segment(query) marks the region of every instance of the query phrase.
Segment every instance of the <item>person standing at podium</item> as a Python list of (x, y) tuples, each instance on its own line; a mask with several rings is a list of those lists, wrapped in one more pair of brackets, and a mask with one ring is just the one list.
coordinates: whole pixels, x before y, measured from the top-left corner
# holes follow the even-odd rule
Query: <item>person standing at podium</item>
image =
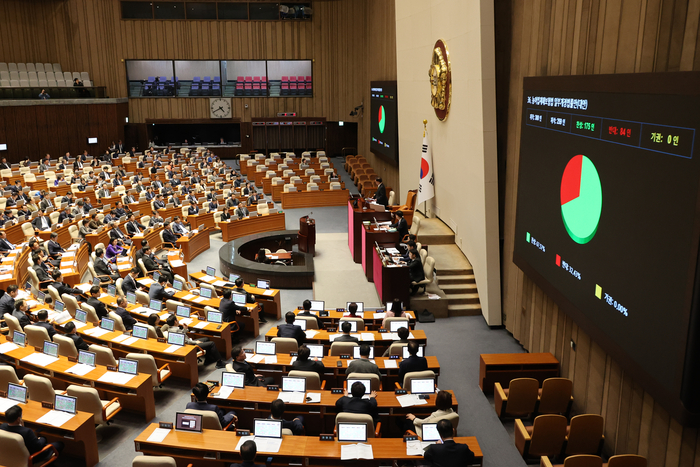
[(382, 205), (384, 206), (388, 205), (388, 200), (386, 192), (386, 187), (384, 186), (382, 178), (377, 178), (376, 181), (378, 184), (377, 189), (375, 195), (375, 200), (376, 204)]

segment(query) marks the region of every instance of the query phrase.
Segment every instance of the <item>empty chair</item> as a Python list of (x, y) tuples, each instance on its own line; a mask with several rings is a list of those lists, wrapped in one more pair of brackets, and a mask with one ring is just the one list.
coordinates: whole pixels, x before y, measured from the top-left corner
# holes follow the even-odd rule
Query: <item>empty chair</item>
[(64, 392), (54, 390), (52, 383), (48, 378), (31, 374), (26, 374), (24, 380), (25, 385), (28, 389), (28, 399), (33, 401), (42, 402), (47, 402), (54, 403), (56, 393), (60, 394)]
[(80, 75), (80, 79), (83, 81), (88, 81), (90, 80), (89, 73), (87, 72), (81, 72)]
[(359, 344), (354, 342), (333, 342), (330, 347), (329, 356), (351, 355), (355, 354), (353, 348), (359, 346)]
[(127, 359), (138, 360), (138, 365), (139, 373), (146, 373), (151, 375), (152, 379), (152, 385), (155, 387), (160, 387), (164, 381), (168, 379), (172, 374), (170, 367), (167, 363), (160, 368), (157, 367), (154, 357), (152, 355), (139, 353), (129, 353), (126, 357)]
[(270, 213), (269, 207), (267, 203), (258, 203), (256, 207), (256, 209), (259, 215), (266, 215)]
[(19, 72), (23, 72), (25, 73), (27, 72), (27, 68), (25, 63), (17, 63), (17, 69)]
[(304, 320), (306, 323), (306, 329), (319, 329), (318, 327), (318, 323), (315, 317), (313, 316), (301, 316), (297, 315), (296, 320)]
[(530, 378), (518, 378), (510, 381), (508, 390), (503, 388), (497, 381), (494, 386), (494, 400), (496, 412), (500, 419), (506, 416), (517, 417), (526, 417), (535, 412), (539, 388), (539, 383), (536, 379)]
[(8, 64), (4, 62), (0, 62), (0, 72), (9, 72), (9, 70), (7, 65)]
[(9, 63), (8, 66), (8, 70), (11, 72), (17, 72), (18, 70), (17, 64), (15, 63)]
[(99, 425), (108, 424), (111, 419), (122, 409), (118, 398), (114, 398), (108, 402), (100, 399), (98, 391), (94, 388), (74, 385), (70, 385), (67, 389), (67, 394), (77, 398), (77, 411), (92, 413), (94, 417), (94, 422)]
[(111, 349), (100, 345), (93, 344), (89, 346), (89, 351), (96, 353), (96, 364), (103, 366), (117, 366), (116, 360)]
[(33, 325), (28, 325), (23, 329), (26, 334), (27, 342), (26, 342), (28, 346), (32, 346), (42, 348), (44, 341), (51, 341), (47, 331), (44, 327)]
[(46, 71), (43, 63), (36, 63), (35, 66), (35, 70), (38, 72), (44, 72)]
[(35, 72), (37, 71), (34, 63), (27, 63), (26, 66), (27, 72)]
[[(602, 467), (603, 465), (602, 458), (594, 455), (575, 455), (566, 458), (563, 464), (556, 465), (558, 467)], [(540, 463), (540, 467), (554, 467), (548, 457), (542, 456)]]
[(177, 464), (174, 458), (165, 456), (152, 456), (138, 456), (133, 459), (132, 463), (132, 467), (177, 467)]
[(565, 451), (565, 455), (587, 454), (600, 455), (604, 441), (604, 418), (596, 414), (582, 414), (573, 417), (567, 433), (567, 443)]
[(209, 284), (202, 282), (198, 285), (200, 285), (200, 288), (205, 288), (211, 290), (212, 298), (218, 298), (215, 287)]
[(607, 464), (604, 465), (607, 467), (647, 467), (647, 459), (643, 456), (631, 454), (624, 454), (620, 455), (611, 456)]
[(298, 344), (295, 338), (275, 337), (270, 341), (276, 343), (276, 353), (283, 353), (287, 354), (290, 352), (298, 352)]
[(311, 371), (291, 370), (288, 374), (289, 377), (302, 377), (306, 379), (306, 386), (307, 390), (321, 390), (325, 389), (325, 380), (321, 381), (318, 373)]
[(122, 318), (113, 311), (108, 312), (108, 317), (113, 320), (114, 320), (114, 329), (115, 331), (124, 332), (126, 331)]
[(11, 383), (19, 385), (24, 385), (24, 382), (17, 377), (14, 367), (6, 364), (0, 364), (0, 391), (7, 392), (8, 390), (8, 383)]
[(72, 75), (72, 79), (81, 79), (81, 75), (80, 72), (73, 72)]
[(567, 378), (548, 378), (543, 382), (542, 387), (538, 392), (538, 396), (539, 402), (537, 408), (537, 414), (559, 414), (566, 415), (567, 419), (573, 402), (572, 391), (573, 382)]
[(69, 72), (63, 72), (64, 80), (67, 82), (72, 83), (73, 79), (72, 74)]
[(366, 424), (366, 434), (367, 438), (371, 438), (380, 437), (381, 423), (378, 423), (376, 429), (374, 426), (374, 422), (371, 416), (367, 414), (360, 414), (344, 412), (336, 414), (334, 433), (337, 433), (338, 427), (338, 423), (345, 422), (357, 424), (362, 423)]
[(535, 418), (533, 425), (526, 428), (520, 419), (515, 420), (515, 446), (526, 461), (533, 457), (538, 458), (542, 456), (558, 456), (561, 452), (565, 441), (567, 426), (567, 421), (565, 417), (561, 415), (541, 415)]
[[(23, 438), (20, 434), (9, 432), (4, 430), (0, 430), (0, 444), (2, 447), (2, 461), (4, 465), (11, 466), (46, 466), (58, 459), (59, 453), (52, 444), (48, 444), (41, 450), (31, 455), (27, 449)], [(34, 462), (38, 457), (45, 460)], [(49, 451), (52, 454), (48, 455)]]
[(58, 63), (51, 64), (45, 63), (44, 65), (45, 69), (48, 69), (49, 65), (53, 70), (55, 72), (62, 72), (62, 69), (60, 64)]

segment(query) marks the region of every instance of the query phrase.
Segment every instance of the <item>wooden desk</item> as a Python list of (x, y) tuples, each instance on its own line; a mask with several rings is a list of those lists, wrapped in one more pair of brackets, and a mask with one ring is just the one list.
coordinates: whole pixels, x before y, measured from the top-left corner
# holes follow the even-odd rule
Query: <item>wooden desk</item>
[[(265, 314), (275, 316), (277, 320), (281, 319), (281, 306), (280, 289), (261, 289), (248, 284), (244, 284), (243, 287), (245, 291), (254, 295), (257, 303), (264, 304)], [(202, 272), (193, 272), (189, 277), (193, 279), (195, 283), (202, 282), (202, 279), (206, 274)], [(216, 276), (214, 280), (207, 281), (211, 285), (213, 285), (218, 281), (229, 283), (228, 281)], [(225, 288), (223, 287), (216, 285), (217, 290), (222, 290)]]
[[(361, 230), (362, 240), (362, 267), (368, 281), (372, 282), (374, 277), (373, 273), (374, 269), (373, 253), (375, 249), (376, 244), (386, 247), (395, 247), (399, 244), (400, 240), (398, 232), (389, 232), (385, 230), (379, 229), (373, 226), (368, 227), (363, 225)], [(411, 283), (406, 283), (406, 288)]]
[(132, 242), (135, 247), (134, 250), (134, 255), (136, 250), (141, 248), (141, 244), (142, 240), (146, 240), (151, 248), (153, 252), (158, 251), (162, 246), (162, 241), (159, 233), (163, 230), (163, 226), (158, 228), (152, 229), (146, 233), (142, 233), (135, 235), (131, 238)]
[[(6, 234), (8, 241), (14, 244), (18, 244), (23, 242), (26, 240), (22, 228), (22, 223), (17, 223), (19, 224), (14, 224), (8, 228), (3, 228)], [(29, 220), (24, 222), (30, 222)]]
[[(43, 416), (51, 410), (42, 408), (41, 402), (29, 401), (25, 404), (18, 404), (22, 409), (22, 419), (25, 426), (34, 430), (41, 430), (40, 436), (46, 437), (49, 442), (59, 441), (66, 444), (61, 454), (84, 460), (87, 467), (91, 467), (99, 463), (99, 457), (93, 413), (77, 412), (75, 416), (60, 427), (56, 427), (36, 422)], [(5, 422), (5, 414), (0, 411), (0, 421)]]
[[(358, 197), (353, 197), (348, 200), (348, 241), (351, 254), (355, 263), (362, 263), (362, 221), (372, 221), (376, 218), (379, 221), (386, 221), (391, 219), (391, 212), (379, 212), (367, 209), (364, 205), (363, 199)], [(358, 208), (354, 208), (353, 204), (356, 200), (358, 204)]]
[[(360, 341), (360, 343), (367, 343), (375, 346), (375, 353), (380, 351), (383, 353), (393, 342), (393, 340), (385, 339), (381, 336), (385, 336), (389, 333), (380, 333), (376, 331), (365, 331), (366, 334), (371, 334), (374, 340), (370, 341)], [(329, 331), (324, 330), (319, 330), (317, 334), (312, 338), (306, 338), (305, 343), (322, 344), (329, 348), (331, 344)], [(423, 345), (427, 344), (427, 338), (424, 330), (415, 330), (411, 331), (412, 336), (408, 339), (417, 341), (419, 345)], [(268, 341), (277, 336), (277, 327), (272, 327), (265, 335), (265, 340)], [(360, 338), (359, 333), (351, 333), (351, 335)], [(331, 333), (335, 334), (339, 333)]]
[(535, 378), (542, 384), (545, 379), (559, 376), (559, 361), (550, 353), (515, 353), (511, 354), (480, 354), (480, 365), (479, 386), (486, 395), (494, 392), (494, 383), (498, 382), (507, 388), (512, 379), (524, 377)]
[[(65, 372), (76, 364), (69, 362), (66, 357), (59, 357), (59, 360), (45, 367), (38, 366), (20, 360), (35, 351), (31, 346), (13, 350), (4, 354), (6, 358), (10, 359), (20, 378), (27, 373), (37, 374), (51, 379), (55, 389), (64, 389), (71, 384), (88, 385), (105, 394), (110, 398), (119, 397), (121, 406), (126, 410), (144, 414), (146, 420), (149, 421), (155, 417), (155, 406), (153, 389), (150, 374), (138, 373), (127, 384), (123, 385), (99, 381), (100, 377), (107, 372), (107, 368), (99, 365), (92, 371), (84, 376), (79, 376)], [(4, 335), (0, 340), (0, 344), (9, 341)]]
[(181, 250), (177, 249), (170, 249), (167, 253), (167, 257), (168, 263), (171, 269), (175, 274), (180, 276), (184, 278), (188, 278), (187, 264), (183, 262), (184, 256)]
[(181, 205), (177, 207), (167, 208), (158, 209), (158, 213), (161, 218), (166, 219), (170, 216), (172, 222), (176, 216), (180, 217), (181, 219), (184, 217), (182, 213), (182, 207)]
[[(381, 328), (385, 313), (383, 309), (380, 309), (376, 311), (366, 309), (364, 313), (358, 313), (356, 314), (364, 319), (367, 330), (377, 330)], [(337, 327), (340, 320), (347, 316), (344, 312), (328, 309), (328, 316), (319, 317), (325, 326)], [(409, 329), (415, 329), (415, 313), (412, 311), (405, 311), (406, 314), (409, 321)], [(301, 309), (295, 309), (293, 313), (298, 314), (304, 310)], [(382, 316), (375, 319), (374, 315), (376, 312)], [(317, 312), (311, 311), (312, 314), (317, 315)]]
[(209, 229), (216, 229), (217, 227), (213, 217), (214, 213), (207, 213), (200, 211), (200, 214), (194, 215), (186, 216), (186, 222), (190, 223), (190, 224), (193, 229), (198, 227), (203, 224)]
[(202, 252), (208, 250), (210, 247), (210, 235), (209, 231), (206, 227), (203, 231), (200, 231), (193, 235), (180, 237), (177, 241), (177, 245), (182, 250), (184, 257), (184, 262), (188, 263)]
[(338, 206), (343, 206), (348, 200), (349, 190), (316, 190), (312, 191), (282, 192), (281, 197), (282, 209)]
[(69, 230), (70, 226), (77, 223), (73, 221), (68, 222), (64, 221), (60, 227), (53, 231), (40, 231), (39, 236), (45, 241), (49, 240), (52, 232), (56, 232), (58, 236), (57, 240), (62, 248), (66, 248), (71, 245), (72, 239)]
[(410, 282), (409, 268), (405, 266), (395, 267), (393, 264), (389, 265), (384, 265), (375, 246), (371, 250), (373, 257), (372, 261), (373, 273), (373, 280), (380, 299), (382, 303), (390, 302), (397, 298), (404, 303), (408, 303), (410, 299), (409, 292)]
[(286, 224), (285, 213), (273, 212), (267, 215), (238, 220), (232, 220), (225, 222), (220, 222), (219, 225), (222, 231), (223, 242), (227, 242), (245, 236), (258, 233), (273, 231), (286, 230)]
[[(201, 433), (180, 432), (173, 430), (159, 443), (148, 441), (148, 438), (159, 425), (154, 422), (135, 438), (135, 451), (150, 455), (161, 455), (174, 457), (180, 461), (179, 466), (194, 462), (198, 466), (218, 466), (227, 465), (233, 462), (240, 463), (241, 459), (239, 452), (235, 450), (240, 438), (232, 432), (213, 430), (205, 430)], [(318, 437), (285, 435), (283, 439), (279, 452), (272, 454), (274, 465), (324, 466), (353, 465), (371, 466), (390, 465), (395, 461), (399, 463), (419, 460), (421, 456), (407, 456), (405, 444), (401, 438), (370, 438), (366, 443), (372, 445), (374, 459), (351, 462), (340, 460), (341, 442), (320, 441)], [(475, 456), (475, 465), (483, 465), (483, 453), (475, 437), (455, 437), (455, 442), (467, 444)], [(260, 452), (257, 459), (259, 463), (267, 456)]]

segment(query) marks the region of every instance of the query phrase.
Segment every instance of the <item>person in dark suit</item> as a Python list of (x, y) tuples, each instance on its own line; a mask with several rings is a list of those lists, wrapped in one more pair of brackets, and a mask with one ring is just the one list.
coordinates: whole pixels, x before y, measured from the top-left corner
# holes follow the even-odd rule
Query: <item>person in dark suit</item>
[(6, 158), (2, 158), (2, 162), (0, 162), (0, 170), (9, 169), (10, 169), (10, 164), (8, 164)]
[(298, 345), (303, 345), (306, 336), (304, 332), (299, 325), (295, 325), (293, 324), (297, 316), (292, 312), (290, 311), (285, 314), (285, 319), (286, 323), (278, 326), (277, 336), (280, 337), (292, 338), (296, 339)]
[(133, 213), (128, 218), (126, 226), (128, 234), (132, 236), (142, 232), (146, 227), (136, 221)]
[(58, 219), (58, 223), (62, 224), (64, 221), (68, 220), (70, 221), (73, 217), (73, 216), (70, 211), (70, 207), (66, 207), (60, 214)]
[(197, 215), (198, 215), (200, 210), (198, 205), (196, 203), (194, 204), (190, 204), (190, 206), (188, 208), (188, 215), (192, 216)]
[[(419, 257), (417, 250), (412, 250), (409, 254), (410, 260), (408, 264), (409, 272), (409, 277), (412, 282), (419, 282), (425, 279), (422, 262)], [(414, 295), (417, 291), (420, 286), (412, 286), (411, 295)]]
[(23, 330), (25, 326), (31, 324), (30, 314), (29, 311), (29, 307), (26, 301), (22, 299), (15, 301), (14, 310), (12, 314), (19, 322), (19, 323)]
[(377, 365), (370, 360), (370, 346), (365, 343), (361, 343), (359, 351), (360, 355), (360, 359), (355, 359), (350, 362), (346, 370), (346, 374), (349, 375), (353, 373), (367, 373), (376, 374), (381, 379), (381, 374)]
[(333, 342), (352, 342), (359, 343), (359, 339), (356, 337), (350, 335), (350, 333), (352, 326), (349, 321), (344, 321), (341, 325), (341, 330), (343, 334), (335, 339)]
[(133, 327), (137, 322), (130, 314), (126, 309), (127, 305), (126, 297), (122, 296), (119, 296), (116, 301), (117, 305), (115, 312), (122, 320), (126, 331), (132, 331)]
[(52, 273), (53, 282), (49, 285), (51, 285), (58, 290), (59, 296), (62, 296), (64, 293), (73, 295), (79, 300), (85, 300), (83, 293), (80, 289), (70, 287), (62, 282), (62, 274), (60, 269), (54, 269)]
[(15, 300), (19, 293), (19, 289), (17, 285), (13, 284), (8, 286), (4, 295), (0, 299), (0, 319), (5, 313), (12, 314), (15, 306)]
[(293, 363), (292, 368), (294, 370), (305, 371), (309, 371), (318, 373), (320, 380), (323, 381), (325, 367), (324, 367), (323, 363), (309, 359), (310, 355), (310, 349), (303, 343), (300, 347), (299, 345), (297, 360)]
[(36, 273), (38, 279), (40, 283), (50, 282), (52, 279), (49, 273), (52, 266), (45, 263), (42, 259), (40, 253), (32, 253), (32, 259), (35, 264), (31, 267)]
[(57, 240), (59, 235), (55, 232), (50, 233), (50, 239), (48, 242), (48, 248), (49, 256), (55, 259), (60, 258), (65, 251), (60, 245)]
[(317, 323), (318, 329), (324, 329), (323, 323), (321, 319), (317, 316), (311, 313), (310, 311), (311, 305), (311, 301), (307, 299), (303, 303), (302, 305), (303, 311), (297, 314), (300, 316), (314, 317)]
[(40, 213), (32, 222), (33, 227), (37, 230), (41, 231), (45, 231), (49, 230), (52, 224), (49, 216), (45, 216), (45, 210), (41, 209)]
[(106, 283), (112, 281), (116, 281), (120, 276), (118, 272), (113, 272), (110, 265), (109, 261), (105, 258), (104, 251), (101, 247), (95, 250), (95, 257), (94, 268), (102, 283)]
[(419, 345), (416, 341), (409, 341), (407, 346), (409, 357), (401, 361), (399, 365), (399, 376), (398, 380), (400, 384), (403, 384), (404, 377), (407, 373), (419, 371), (424, 371), (428, 369), (427, 358), (417, 356)]
[(118, 218), (120, 218), (128, 213), (126, 211), (124, 208), (122, 202), (117, 202), (115, 206), (114, 213), (114, 215)]
[(241, 445), (240, 451), (243, 462), (241, 463), (234, 463), (230, 464), (230, 467), (265, 467), (265, 464), (258, 464), (254, 462), (257, 454), (257, 449), (255, 441), (251, 440), (248, 440)]
[(376, 181), (378, 184), (377, 189), (375, 195), (375, 200), (376, 204), (382, 205), (384, 206), (388, 205), (388, 200), (386, 192), (386, 187), (385, 187), (381, 178), (377, 178)]
[[(207, 403), (207, 397), (210, 391), (207, 385), (201, 382), (196, 384), (192, 391), (192, 393), (196, 400), (187, 403), (186, 409), (191, 409), (203, 411), (210, 411), (216, 414), (223, 429), (232, 422), (237, 422), (238, 418), (233, 410), (225, 414), (217, 405)], [(231, 431), (235, 431), (235, 425), (232, 424), (228, 430)]]
[(163, 236), (163, 241), (175, 245), (178, 239), (178, 236), (173, 232), (171, 227), (170, 222), (168, 222), (164, 224)]
[(141, 272), (140, 268), (138, 266), (134, 266), (129, 272), (124, 279), (122, 283), (122, 289), (124, 293), (130, 292), (134, 293), (139, 287), (136, 281), (136, 279)]
[(236, 318), (240, 317), (244, 313), (248, 313), (248, 309), (244, 306), (240, 306), (231, 300), (232, 292), (230, 289), (224, 289), (218, 310), (222, 313), (222, 322), (237, 322), (239, 328), (239, 332), (245, 330), (245, 323), (241, 322)]
[(472, 464), (474, 460), (474, 454), (466, 444), (457, 443), (453, 440), (454, 434), (454, 429), (450, 420), (443, 419), (437, 422), (437, 429), (442, 440), (442, 444), (432, 444), (424, 451), (424, 460), (434, 467), (459, 467)]
[[(6, 431), (12, 433), (19, 434), (23, 439), (26, 448), (30, 455), (38, 453), (47, 446), (47, 440), (43, 437), (37, 437), (33, 430), (24, 426), (22, 418), (22, 409), (18, 404), (9, 408), (5, 413), (6, 423), (0, 424), (0, 430)], [(43, 454), (34, 459), (34, 463), (38, 465), (41, 461), (45, 461), (54, 455), (58, 457), (64, 446), (62, 442), (54, 442), (49, 445), (53, 448), (48, 450)]]
[(151, 284), (148, 292), (150, 299), (160, 300), (164, 302), (167, 300), (172, 299), (175, 294), (173, 293), (168, 293), (165, 289), (166, 284), (168, 281), (165, 275), (161, 274), (157, 281)]
[(173, 277), (172, 273), (156, 262), (151, 255), (151, 249), (148, 245), (143, 248), (143, 255), (141, 258), (147, 271), (158, 271), (167, 281), (172, 283)]
[(291, 420), (286, 420), (282, 418), (285, 410), (285, 403), (280, 399), (275, 399), (271, 405), (271, 414), (269, 418), (273, 420), (282, 420), (282, 428), (291, 430), (293, 434), (297, 436), (302, 435), (304, 431), (303, 416), (300, 415)]
[(156, 210), (165, 208), (165, 202), (163, 201), (163, 197), (161, 194), (157, 194), (153, 202), (153, 206)]
[(6, 235), (5, 231), (0, 231), (0, 253), (1, 253), (5, 254), (14, 249), (14, 245), (8, 241)]
[(96, 311), (97, 315), (100, 320), (104, 317), (108, 317), (108, 311), (105, 304), (100, 301), (99, 298), (101, 291), (100, 287), (95, 285), (90, 288), (90, 296), (87, 301), (87, 304), (93, 307)]
[(395, 228), (399, 234), (399, 239), (403, 239), (408, 233), (408, 227), (407, 222), (404, 218), (403, 211), (397, 211), (391, 214), (394, 218), (394, 223), (390, 224), (390, 228)]
[(56, 334), (56, 330), (52, 324), (48, 323), (48, 311), (45, 309), (43, 309), (38, 311), (37, 318), (37, 322), (33, 324), (46, 329), (50, 339), (53, 340), (53, 336)]
[(230, 220), (231, 218), (231, 216), (229, 212), (229, 208), (225, 206), (222, 211), (221, 217), (221, 221), (225, 222)]
[(90, 350), (88, 344), (84, 342), (82, 338), (75, 331), (75, 324), (71, 321), (62, 326), (66, 332), (65, 336), (73, 340), (75, 346), (78, 351), (82, 350), (86, 351)]
[(253, 368), (249, 363), (245, 361), (245, 353), (241, 345), (237, 345), (232, 348), (231, 355), (233, 359), (232, 365), (235, 372), (241, 373), (245, 373), (244, 384), (247, 386), (266, 386), (274, 383), (274, 378), (270, 377), (264, 377), (261, 375), (255, 373)]
[(379, 421), (376, 397), (376, 391), (372, 391), (369, 399), (363, 399), (365, 392), (365, 385), (359, 381), (352, 384), (349, 397), (347, 388), (345, 391), (345, 395), (337, 400), (335, 404), (337, 412), (344, 412), (369, 415), (373, 418), (375, 427)]

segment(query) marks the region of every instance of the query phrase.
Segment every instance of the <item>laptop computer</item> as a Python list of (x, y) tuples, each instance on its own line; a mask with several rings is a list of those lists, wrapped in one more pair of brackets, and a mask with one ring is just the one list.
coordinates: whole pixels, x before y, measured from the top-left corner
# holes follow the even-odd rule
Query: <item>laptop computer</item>
[(307, 321), (303, 319), (297, 319), (292, 323), (295, 325), (297, 325), (301, 327), (301, 329), (305, 331), (307, 326)]
[(110, 331), (114, 331), (115, 326), (115, 322), (114, 320), (109, 318), (103, 317), (101, 320), (99, 327)]
[(410, 390), (411, 394), (435, 394), (435, 382), (434, 378), (422, 378), (418, 379), (411, 379), (411, 386)]
[(161, 274), (157, 271), (156, 270), (153, 274), (153, 280), (154, 282), (158, 282), (158, 281), (161, 276)]
[(38, 291), (36, 296), (37, 300), (40, 304), (44, 304), (45, 294), (44, 292)]
[(213, 323), (217, 324), (221, 324), (222, 322), (222, 318), (223, 314), (220, 312), (212, 311), (208, 311), (207, 314), (207, 321)]
[(233, 273), (230, 273), (229, 276), (229, 281), (232, 282), (236, 282), (234, 281), (240, 277), (240, 276)]
[(282, 438), (282, 420), (264, 419), (254, 419), (254, 425), (253, 432), (256, 438)]
[(270, 282), (269, 280), (261, 279), (257, 279), (257, 288), (266, 289), (270, 289)]
[(82, 323), (86, 323), (87, 321), (87, 311), (81, 309), (77, 309), (75, 315), (75, 319), (78, 321)]
[(54, 410), (65, 412), (71, 414), (76, 414), (77, 410), (77, 399), (76, 397), (58, 394), (56, 393), (54, 403)]
[(294, 377), (282, 376), (282, 391), (291, 392), (299, 392), (306, 393), (306, 377)]
[(169, 332), (168, 334), (167, 343), (170, 345), (184, 346), (185, 344), (185, 340), (186, 336), (184, 333), (176, 332)]
[(320, 344), (306, 344), (310, 351), (310, 356), (311, 358), (315, 358), (322, 359), (324, 356), (324, 346)]
[(246, 306), (246, 294), (236, 293), (231, 293), (231, 298), (234, 303), (239, 306)]
[(64, 303), (61, 301), (56, 301), (55, 304), (55, 311), (59, 313), (64, 311), (65, 307)]
[(92, 282), (92, 285), (95, 286), (100, 286), (101, 284), (101, 282), (99, 278), (94, 278)]
[(392, 321), (388, 324), (390, 324), (389, 329), (390, 332), (397, 332), (400, 328), (404, 327), (408, 329), (410, 329), (409, 325), (408, 320), (400, 320), (398, 321)]
[(182, 291), (184, 286), (183, 282), (179, 280), (174, 280), (173, 283), (173, 288), (177, 290), (178, 291)]
[[(356, 346), (352, 348), (354, 353), (353, 358), (357, 359), (361, 358), (360, 353), (360, 346)], [(374, 346), (370, 346), (370, 352), (369, 359), (374, 359)]]
[(362, 383), (365, 387), (365, 394), (369, 394), (372, 392), (371, 385), (371, 380), (369, 379), (354, 378), (352, 379), (348, 379), (347, 382), (348, 391), (350, 391), (353, 385), (357, 382), (358, 382)]
[(342, 318), (339, 322), (338, 327), (338, 329), (342, 329), (342, 324), (346, 322), (350, 323), (351, 327), (350, 333), (351, 332), (357, 332), (357, 321), (342, 320)]
[(119, 358), (118, 363), (118, 372), (134, 375), (138, 374), (138, 361), (124, 358)]
[(437, 427), (437, 423), (423, 423), (422, 426), (422, 440), (428, 442), (437, 442), (442, 440), (438, 432)]
[(27, 403), (27, 398), (28, 388), (24, 386), (19, 385), (12, 383), (8, 383), (8, 387), (7, 398), (16, 402), (23, 403)]
[(256, 341), (255, 344), (255, 353), (265, 355), (276, 355), (276, 343), (272, 342)]
[(325, 302), (323, 301), (319, 301), (311, 300), (311, 306), (310, 310), (313, 311), (324, 311), (325, 309)]
[(96, 366), (96, 353), (92, 352), (80, 350), (78, 354), (78, 363), (94, 367)]
[(53, 357), (58, 357), (58, 347), (59, 347), (57, 343), (50, 342), (48, 341), (44, 341), (43, 346), (42, 352), (47, 355), (49, 355)]
[(216, 270), (214, 267), (208, 266), (206, 268), (206, 274), (210, 276), (216, 276)]
[(21, 347), (25, 347), (26, 343), (26, 334), (18, 331), (14, 331), (13, 334), (13, 343)]
[(179, 305), (176, 308), (176, 316), (180, 318), (189, 318), (191, 314), (191, 309), (189, 306)]
[(366, 423), (360, 423), (338, 422), (337, 439), (340, 442), (367, 442), (367, 432)]
[(149, 303), (149, 308), (158, 312), (162, 310), (162, 301), (160, 300), (155, 299), (151, 299)]
[(148, 339), (148, 331), (149, 331), (148, 327), (140, 325), (134, 325), (132, 331), (132, 336), (141, 339)]
[(212, 290), (208, 288), (202, 287), (200, 289), (200, 297), (206, 298), (207, 299), (211, 299), (212, 297)]
[(193, 414), (178, 412), (176, 414), (175, 431), (185, 431), (190, 432), (201, 433), (203, 428), (203, 424), (202, 422), (203, 416), (199, 414)]
[[(357, 312), (363, 312), (364, 310), (364, 303), (362, 302), (354, 302), (357, 306)], [(348, 310), (351, 303), (354, 303), (352, 302), (346, 302), (346, 310)]]
[(116, 285), (112, 284), (110, 284), (109, 286), (108, 284), (107, 291), (108, 295), (113, 296), (111, 297), (116, 297), (116, 291), (117, 293)]
[(136, 304), (136, 296), (134, 292), (128, 292), (126, 293), (127, 303), (130, 304)]
[(222, 375), (221, 385), (230, 387), (239, 388), (244, 388), (245, 374), (241, 373), (229, 372), (223, 372)]
[[(409, 358), (410, 355), (408, 351), (408, 347), (407, 346), (403, 346), (402, 351), (402, 358)], [(424, 350), (425, 346), (424, 345), (420, 345), (418, 349), (418, 351), (416, 355), (419, 357), (424, 357)]]

